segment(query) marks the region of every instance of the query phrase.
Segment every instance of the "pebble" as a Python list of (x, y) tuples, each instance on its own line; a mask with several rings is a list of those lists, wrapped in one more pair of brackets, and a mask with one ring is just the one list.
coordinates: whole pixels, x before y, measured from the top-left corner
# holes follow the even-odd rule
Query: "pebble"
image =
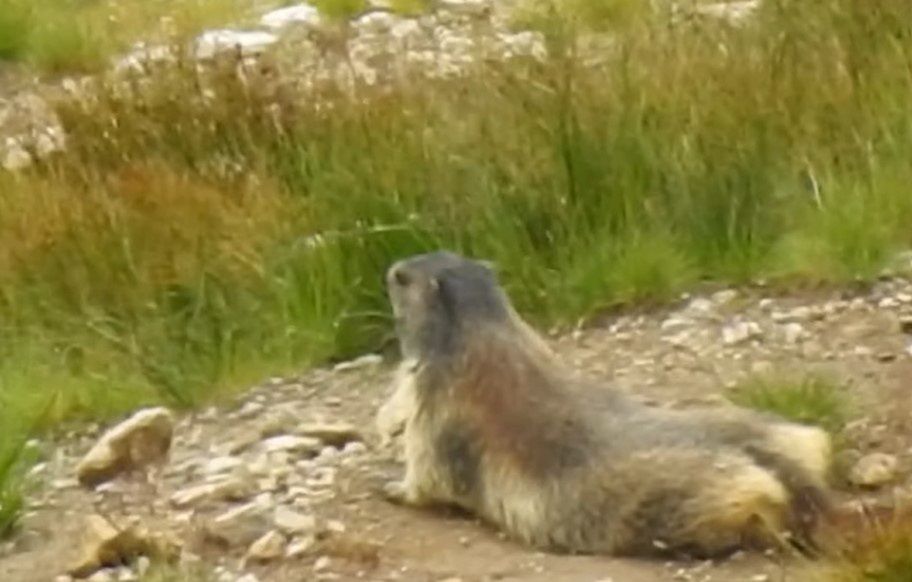
[(898, 470), (898, 458), (894, 455), (879, 452), (866, 455), (857, 461), (850, 471), (849, 476), (849, 481), (856, 486), (874, 488), (884, 485), (894, 480)]
[(724, 345), (731, 346), (742, 343), (746, 341), (760, 337), (763, 332), (757, 323), (750, 321), (738, 322), (725, 326), (722, 331), (722, 339)]
[(316, 518), (312, 515), (300, 513), (286, 506), (278, 506), (275, 511), (274, 516), (274, 524), (279, 530), (288, 535), (294, 535), (313, 532), (316, 528)]
[(331, 559), (327, 556), (320, 556), (315, 562), (313, 568), (314, 572), (321, 572), (325, 571), (329, 569), (331, 565)]
[(284, 536), (277, 531), (273, 530), (268, 532), (252, 543), (247, 552), (247, 558), (258, 561), (268, 561), (277, 559), (285, 555), (286, 540)]

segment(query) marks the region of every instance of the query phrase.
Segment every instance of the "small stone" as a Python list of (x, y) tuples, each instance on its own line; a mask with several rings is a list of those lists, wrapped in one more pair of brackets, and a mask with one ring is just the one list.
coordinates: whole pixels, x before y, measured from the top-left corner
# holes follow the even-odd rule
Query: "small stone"
[(8, 140), (6, 150), (3, 154), (2, 161), (2, 168), (11, 172), (21, 171), (29, 166), (33, 163), (33, 158), (31, 154), (15, 140)]
[(135, 565), (137, 574), (141, 577), (145, 577), (151, 567), (151, 560), (146, 556), (140, 556), (137, 560)]
[(260, 415), (265, 410), (265, 406), (258, 402), (250, 401), (243, 404), (239, 410), (235, 413), (238, 418), (246, 419)]
[(263, 26), (274, 29), (281, 29), (295, 25), (304, 25), (312, 27), (321, 25), (321, 18), (319, 12), (315, 7), (305, 3), (296, 5), (277, 9), (267, 13), (261, 17), (260, 22)]
[(883, 309), (893, 309), (899, 306), (900, 302), (896, 299), (892, 297), (885, 297), (878, 302), (878, 308)]
[(881, 486), (891, 482), (896, 476), (898, 468), (898, 459), (893, 455), (882, 453), (873, 453), (864, 456), (853, 466), (849, 474), (849, 481), (856, 486), (873, 488)]
[(276, 530), (268, 532), (251, 544), (247, 552), (247, 558), (258, 561), (270, 561), (282, 557), (285, 553), (286, 538)]
[(201, 59), (210, 59), (222, 54), (237, 51), (243, 56), (250, 56), (262, 53), (267, 48), (278, 41), (278, 37), (273, 34), (261, 31), (211, 30), (202, 34), (196, 41), (196, 58)]
[(322, 447), (322, 442), (318, 439), (293, 435), (280, 435), (263, 440), (259, 445), (266, 453), (280, 452), (307, 453), (315, 455), (319, 452)]
[(312, 423), (300, 425), (295, 431), (297, 435), (319, 439), (324, 443), (336, 447), (341, 447), (351, 442), (360, 441), (364, 440), (360, 431), (351, 424), (342, 422), (336, 422), (334, 423)]
[(715, 306), (711, 300), (704, 298), (695, 298), (687, 305), (686, 310), (694, 313), (703, 314), (711, 313), (714, 309)]
[(251, 573), (247, 573), (240, 577), (233, 582), (259, 582), (259, 579), (255, 575)]
[[(336, 372), (343, 372), (355, 370), (367, 367), (373, 367), (381, 364), (383, 360), (381, 356), (376, 354), (368, 354), (353, 360), (336, 364), (333, 369)], [(383, 13), (375, 13), (377, 16)]]
[(314, 535), (293, 539), (292, 542), (288, 544), (286, 551), (286, 557), (291, 558), (296, 558), (307, 554), (316, 546), (316, 539)]
[(142, 536), (134, 527), (119, 528), (106, 518), (100, 515), (93, 514), (85, 518), (84, 526), (82, 532), (82, 554), (75, 564), (69, 568), (68, 574), (77, 578), (85, 578), (109, 566), (117, 565), (131, 560), (152, 548), (150, 541)]
[(312, 515), (299, 513), (285, 506), (278, 506), (274, 513), (274, 524), (279, 530), (288, 535), (293, 535), (313, 532), (316, 528), (316, 518)]
[(117, 579), (115, 574), (112, 570), (106, 569), (104, 570), (100, 570), (96, 572), (87, 578), (87, 582), (116, 582)]
[(160, 407), (141, 410), (103, 435), (77, 466), (76, 473), (79, 482), (84, 486), (93, 487), (111, 479), (122, 473), (141, 468), (164, 460), (170, 448), (174, 429), (174, 418), (169, 410)]
[(184, 507), (210, 501), (240, 500), (252, 494), (251, 486), (248, 481), (233, 476), (216, 482), (199, 485), (183, 489), (173, 494), (169, 501), (176, 507)]
[(243, 465), (243, 460), (240, 458), (232, 456), (223, 456), (219, 457), (216, 457), (208, 461), (202, 468), (201, 473), (205, 475), (214, 475), (231, 472)]
[(206, 524), (206, 533), (210, 538), (222, 541), (232, 547), (250, 545), (271, 529), (271, 521), (269, 517), (266, 503), (258, 501), (253, 502), (231, 509), (217, 516)]
[(795, 322), (785, 323), (782, 329), (786, 343), (791, 344), (796, 344), (807, 335), (805, 329), (800, 323)]
[(342, 451), (343, 455), (351, 456), (355, 456), (363, 454), (367, 452), (367, 446), (363, 442), (357, 441), (346, 443)]
[(733, 289), (726, 289), (714, 293), (711, 297), (712, 302), (718, 305), (724, 305), (729, 303), (736, 299), (738, 295), (737, 291)]
[(327, 556), (320, 556), (315, 562), (313, 568), (315, 572), (322, 572), (328, 570), (331, 565), (331, 559)]
[(762, 332), (758, 324), (750, 321), (738, 322), (724, 327), (722, 331), (722, 339), (724, 344), (731, 346), (759, 337)]

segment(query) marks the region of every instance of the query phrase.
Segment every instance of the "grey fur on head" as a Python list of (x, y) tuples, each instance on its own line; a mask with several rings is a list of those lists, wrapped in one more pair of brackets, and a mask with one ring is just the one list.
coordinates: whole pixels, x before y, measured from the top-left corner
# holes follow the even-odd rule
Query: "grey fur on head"
[(506, 323), (510, 317), (510, 303), (489, 263), (464, 257), (450, 251), (442, 250), (414, 256), (397, 262), (387, 270), (386, 281), (397, 324), (397, 332), (406, 357), (422, 358), (444, 353), (452, 353), (466, 331), (466, 327), (481, 322)]

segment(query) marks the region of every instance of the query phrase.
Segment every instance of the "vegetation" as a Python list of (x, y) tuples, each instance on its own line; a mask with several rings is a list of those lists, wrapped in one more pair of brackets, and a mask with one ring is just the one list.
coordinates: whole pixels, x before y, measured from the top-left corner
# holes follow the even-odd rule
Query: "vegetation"
[(895, 518), (884, 522), (873, 520), (866, 529), (866, 533), (846, 547), (839, 558), (823, 565), (818, 564), (808, 568), (807, 579), (813, 582), (908, 582), (912, 577), (912, 523), (908, 512), (900, 512)]
[(242, 0), (89, 0), (0, 0), (0, 61), (23, 61), (49, 73), (97, 71), (106, 65), (110, 59), (129, 48), (134, 42), (142, 40), (153, 42), (183, 38), (209, 25), (220, 25), (244, 16), (250, 5)]
[(730, 398), (735, 404), (758, 410), (774, 413), (784, 418), (799, 422), (817, 425), (837, 436), (849, 418), (850, 407), (846, 391), (831, 379), (822, 375), (808, 374), (798, 377), (779, 375), (754, 375), (743, 381), (731, 391)]
[[(494, 260), (522, 312), (541, 325), (572, 321), (612, 305), (669, 298), (702, 280), (836, 281), (876, 276), (892, 255), (911, 243), (912, 115), (907, 100), (912, 79), (912, 5), (904, 0), (767, 1), (752, 21), (734, 29), (716, 21), (669, 26), (662, 16), (629, 19), (599, 66), (572, 50), (575, 33), (569, 20), (543, 21), (553, 56), (546, 62), (480, 63), (465, 79), (398, 83), (387, 91), (360, 86), (353, 95), (329, 85), (292, 98), (268, 79), (247, 83), (226, 71), (202, 82), (195, 68), (182, 61), (131, 93), (111, 87), (95, 102), (59, 106), (70, 140), (68, 152), (29, 173), (0, 178), (0, 407), (27, 410), (51, 388), (57, 395), (41, 426), (69, 419), (108, 417), (149, 401), (189, 407), (270, 375), (378, 347), (390, 334), (380, 276), (393, 259), (442, 246)], [(26, 26), (28, 42), (1, 33), (3, 55), (41, 62), (38, 35)], [(832, 404), (813, 388), (783, 407), (824, 417)], [(2, 442), (16, 441), (16, 425), (2, 424)], [(6, 28), (12, 13), (0, 10)]]

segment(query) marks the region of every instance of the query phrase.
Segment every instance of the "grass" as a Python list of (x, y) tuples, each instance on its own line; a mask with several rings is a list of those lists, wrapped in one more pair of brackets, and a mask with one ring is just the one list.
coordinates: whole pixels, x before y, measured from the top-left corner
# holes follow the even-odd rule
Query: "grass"
[(836, 437), (850, 417), (851, 407), (846, 390), (829, 377), (816, 374), (806, 374), (799, 376), (791, 376), (783, 374), (752, 375), (731, 390), (729, 397), (734, 404), (753, 409), (772, 413), (793, 421), (820, 426)]
[(184, 38), (209, 26), (218, 26), (248, 16), (249, 4), (241, 0), (125, 0), (0, 0), (0, 61), (23, 61), (47, 73), (79, 73), (99, 71), (115, 56), (126, 51), (136, 41), (161, 42)]
[[(242, 82), (228, 63), (205, 78), (187, 61), (162, 69), (153, 84), (110, 87), (89, 103), (59, 103), (58, 110), (70, 137), (68, 152), (24, 174), (0, 177), (0, 399), (7, 406), (27, 411), (36, 398), (57, 395), (40, 428), (70, 420), (110, 418), (152, 401), (185, 408), (225, 396), (259, 379), (379, 347), (391, 334), (381, 274), (396, 258), (442, 246), (495, 261), (518, 308), (537, 325), (566, 324), (618, 304), (666, 300), (703, 281), (837, 282), (875, 276), (896, 252), (910, 246), (912, 118), (907, 99), (912, 79), (912, 5), (902, 0), (810, 2), (770, 0), (753, 22), (736, 29), (710, 23), (670, 28), (660, 14), (633, 19), (618, 29), (616, 46), (602, 66), (586, 67), (570, 48), (572, 28), (545, 22), (553, 56), (547, 62), (481, 63), (462, 80), (399, 81), (386, 91), (359, 86), (353, 96), (328, 83), (297, 95), (271, 77)], [(831, 415), (824, 392), (812, 387), (782, 405), (790, 413)], [(3, 426), (4, 439), (15, 439), (19, 429)], [(281, 73), (288, 64), (278, 55), (274, 66)]]
[(866, 532), (858, 539), (845, 545), (838, 558), (822, 565), (818, 564), (811, 566), (807, 569), (807, 579), (813, 582), (909, 582), (912, 578), (912, 524), (907, 513), (904, 518), (900, 517), (881, 523), (871, 523), (865, 528)]
[(22, 420), (31, 416), (27, 411), (17, 410), (5, 404), (2, 393), (0, 393), (0, 403), (5, 405), (0, 410), (0, 427), (3, 427), (3, 440), (0, 440), (0, 541), (15, 532), (18, 519), (25, 506), (25, 494), (28, 487), (27, 471), (37, 460), (37, 452), (27, 441), (34, 428)]

